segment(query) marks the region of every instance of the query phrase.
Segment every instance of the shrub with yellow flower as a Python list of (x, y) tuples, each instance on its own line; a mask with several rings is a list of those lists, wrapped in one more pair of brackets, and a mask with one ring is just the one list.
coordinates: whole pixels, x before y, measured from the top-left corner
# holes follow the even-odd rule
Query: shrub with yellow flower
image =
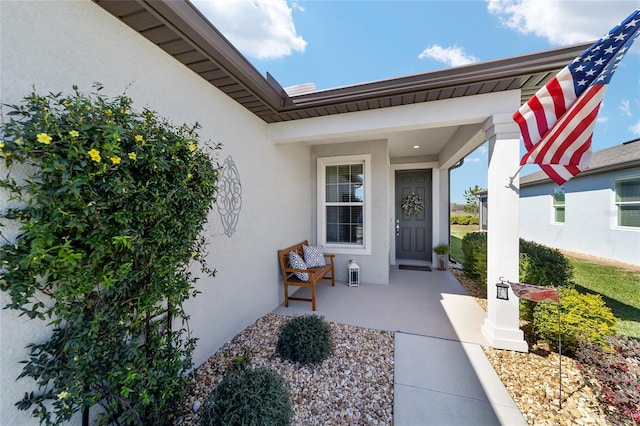
[(46, 133), (40, 133), (38, 134), (37, 135), (37, 141), (43, 144), (47, 145), (51, 143), (52, 139), (53, 138)]
[(100, 162), (101, 160), (100, 152), (99, 151), (95, 149), (92, 149), (88, 151), (88, 153), (92, 160), (96, 162)]

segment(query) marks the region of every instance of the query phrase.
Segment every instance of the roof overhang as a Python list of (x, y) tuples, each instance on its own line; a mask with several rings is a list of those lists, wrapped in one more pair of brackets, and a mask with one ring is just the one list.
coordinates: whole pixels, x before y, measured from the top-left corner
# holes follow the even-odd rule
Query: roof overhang
[(100, 6), (152, 42), (267, 123), (279, 122), (404, 105), (519, 89), (522, 104), (554, 75), (590, 45), (585, 44), (425, 73), (308, 93), (290, 97), (271, 75), (262, 76), (232, 44), (187, 0), (93, 0)]

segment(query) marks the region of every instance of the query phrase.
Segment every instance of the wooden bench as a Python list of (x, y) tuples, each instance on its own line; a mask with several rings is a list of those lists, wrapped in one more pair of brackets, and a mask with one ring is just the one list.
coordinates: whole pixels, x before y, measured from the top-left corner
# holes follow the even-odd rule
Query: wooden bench
[[(295, 245), (278, 251), (278, 255), (284, 283), (285, 306), (289, 307), (289, 300), (308, 301), (312, 303), (312, 310), (316, 311), (316, 291), (315, 286), (321, 279), (331, 280), (331, 285), (335, 287), (334, 274), (334, 255), (325, 253), (324, 255), (327, 261), (327, 265), (319, 267), (306, 269), (304, 270), (291, 268), (289, 264), (289, 254), (292, 250), (297, 253), (304, 259), (303, 249), (303, 245), (308, 245), (308, 241), (306, 240)], [(289, 286), (306, 287), (311, 287), (311, 298), (295, 297), (289, 297), (288, 292)], [(295, 272), (308, 274), (308, 281), (301, 280), (296, 276)]]

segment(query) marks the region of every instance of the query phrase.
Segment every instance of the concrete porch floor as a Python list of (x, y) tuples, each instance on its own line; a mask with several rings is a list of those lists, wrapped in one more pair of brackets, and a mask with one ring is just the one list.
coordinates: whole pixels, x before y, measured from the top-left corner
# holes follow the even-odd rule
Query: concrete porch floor
[[(395, 332), (394, 422), (395, 426), (448, 425), (527, 425), (525, 420), (484, 354), (481, 346), (488, 344), (479, 331), (486, 314), (449, 271), (427, 271), (401, 270), (392, 265), (389, 285), (362, 284), (358, 287), (349, 287), (345, 282), (336, 282), (335, 288), (322, 282), (317, 288), (317, 314), (329, 321)], [(286, 315), (312, 314), (310, 302), (290, 301), (288, 309), (282, 305), (273, 312)], [(300, 296), (311, 292), (307, 289), (300, 289)]]

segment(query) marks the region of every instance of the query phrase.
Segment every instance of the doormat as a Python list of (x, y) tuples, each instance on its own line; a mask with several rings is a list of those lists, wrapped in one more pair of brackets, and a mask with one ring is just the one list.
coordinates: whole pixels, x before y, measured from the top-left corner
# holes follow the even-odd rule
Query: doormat
[(403, 264), (399, 265), (399, 269), (409, 270), (426, 271), (431, 271), (431, 267), (427, 266), (411, 265), (401, 265)]

